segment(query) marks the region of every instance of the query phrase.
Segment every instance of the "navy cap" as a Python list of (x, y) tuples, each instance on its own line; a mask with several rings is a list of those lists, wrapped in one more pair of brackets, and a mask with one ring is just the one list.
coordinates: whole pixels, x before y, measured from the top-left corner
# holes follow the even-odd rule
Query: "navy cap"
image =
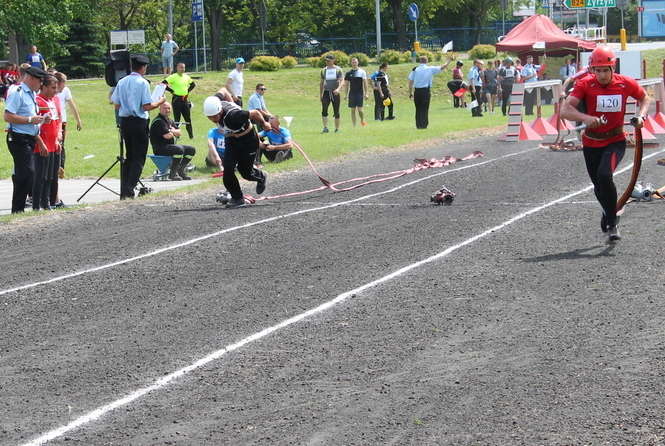
[(36, 78), (43, 79), (48, 75), (48, 73), (42, 69), (37, 67), (32, 66), (24, 71), (28, 74)]
[(244, 58), (240, 57), (238, 57), (235, 61), (235, 63), (240, 64), (244, 64), (245, 62)]
[(334, 54), (327, 54), (325, 57), (325, 59), (330, 60), (335, 60), (336, 58)]
[(131, 59), (132, 64), (139, 65), (148, 65), (150, 62), (149, 58), (143, 55), (133, 55), (132, 54)]

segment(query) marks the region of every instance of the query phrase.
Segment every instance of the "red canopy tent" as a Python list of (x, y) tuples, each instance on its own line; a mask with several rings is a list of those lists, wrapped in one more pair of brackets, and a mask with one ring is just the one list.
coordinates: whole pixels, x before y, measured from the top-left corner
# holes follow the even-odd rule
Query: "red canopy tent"
[[(596, 43), (591, 41), (585, 41), (569, 35), (563, 32), (551, 19), (544, 15), (534, 15), (525, 20), (510, 31), (496, 46), (498, 51), (518, 53), (520, 57), (528, 55), (538, 56), (544, 53), (551, 56), (561, 56), (582, 51), (591, 50), (596, 47)], [(537, 42), (545, 42), (545, 49), (534, 49), (533, 46)]]

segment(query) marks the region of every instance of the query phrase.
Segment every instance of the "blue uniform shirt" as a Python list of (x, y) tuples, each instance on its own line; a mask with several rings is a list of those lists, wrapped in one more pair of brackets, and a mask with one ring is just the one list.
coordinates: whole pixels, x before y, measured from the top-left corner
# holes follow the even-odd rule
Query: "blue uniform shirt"
[[(521, 71), (521, 76), (523, 77), (535, 75), (540, 68), (540, 65), (539, 65), (528, 64), (524, 65)], [(536, 82), (538, 81), (537, 76), (534, 76), (534, 77), (524, 81), (526, 83)]]
[(119, 114), (120, 117), (137, 117), (145, 119), (149, 119), (149, 112), (142, 109), (143, 105), (152, 103), (148, 81), (139, 74), (134, 72), (127, 76), (121, 79), (114, 90), (111, 99), (114, 104), (120, 105)]
[(469, 70), (468, 76), (468, 80), (469, 80), (471, 86), (482, 86), (482, 82), (480, 78), (480, 72), (478, 68), (479, 67), (474, 66)]
[(430, 67), (425, 64), (421, 64), (409, 73), (408, 79), (412, 81), (414, 88), (430, 88), (432, 85), (432, 80), (433, 76), (441, 71), (441, 67)]
[(255, 92), (255, 93), (250, 96), (248, 103), (248, 110), (264, 110), (267, 108), (265, 104), (265, 100), (263, 96)]
[(219, 156), (223, 159), (225, 148), (225, 138), (223, 130), (219, 129), (218, 127), (214, 127), (209, 130), (208, 134), (208, 138), (213, 140), (214, 146)]
[[(18, 90), (8, 97), (6, 102), (5, 111), (21, 116), (28, 117), (37, 115), (38, 111), (35, 92), (32, 91), (25, 83), (21, 83)], [(31, 135), (35, 136), (39, 133), (39, 129), (38, 125), (30, 124), (10, 124), (11, 131), (18, 133)]]
[(280, 127), (278, 133), (274, 129), (269, 131), (263, 131), (259, 132), (259, 137), (267, 137), (271, 145), (279, 145), (284, 144), (291, 141), (291, 135), (289, 130), (283, 127)]
[(31, 66), (39, 68), (43, 68), (44, 59), (42, 55), (38, 52), (34, 54), (31, 53), (26, 56), (26, 62), (30, 64)]

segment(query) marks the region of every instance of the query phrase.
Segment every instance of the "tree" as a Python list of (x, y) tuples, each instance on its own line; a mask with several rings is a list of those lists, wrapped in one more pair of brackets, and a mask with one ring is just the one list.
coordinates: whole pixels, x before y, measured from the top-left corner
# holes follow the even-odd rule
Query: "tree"
[(99, 27), (87, 18), (82, 19), (77, 19), (70, 25), (68, 38), (63, 42), (63, 46), (68, 54), (56, 59), (58, 69), (63, 71), (70, 76), (75, 78), (92, 77), (101, 75), (104, 70), (104, 50), (100, 43), (99, 33)]

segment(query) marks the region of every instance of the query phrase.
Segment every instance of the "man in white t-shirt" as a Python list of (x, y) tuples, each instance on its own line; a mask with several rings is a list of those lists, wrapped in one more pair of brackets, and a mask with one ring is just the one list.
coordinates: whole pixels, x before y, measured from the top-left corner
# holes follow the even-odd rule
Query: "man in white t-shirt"
[(170, 34), (166, 34), (164, 40), (161, 45), (163, 72), (166, 75), (170, 75), (173, 70), (173, 58), (175, 54), (179, 51), (179, 47), (177, 43), (172, 40), (172, 36)]
[(242, 99), (244, 79), (243, 76), (243, 70), (245, 65), (245, 61), (243, 57), (238, 57), (235, 62), (237, 66), (229, 73), (225, 87), (231, 93), (233, 101), (242, 108), (243, 103)]

